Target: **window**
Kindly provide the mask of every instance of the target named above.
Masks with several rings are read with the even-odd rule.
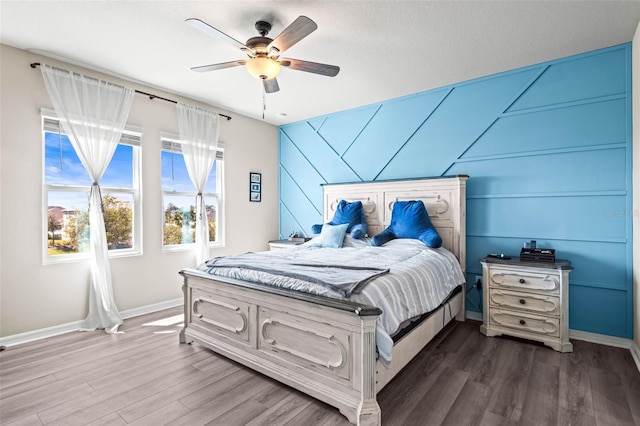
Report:
[[[195,236],[195,209],[196,191],[189,177],[178,137],[163,136],[161,156],[162,169],[163,213],[163,245],[165,249],[172,250],[185,248],[189,244],[193,244]],[[223,199],[223,158],[224,148],[223,144],[218,143],[218,151],[203,194],[207,208],[207,214],[209,221],[209,237],[210,245],[221,245],[223,241],[222,215],[221,215]]]
[[[54,112],[46,110],[42,112],[43,120],[44,164],[44,239],[44,263],[51,263],[88,258],[89,246],[88,203],[89,192],[92,182],[74,150],[69,139]],[[100,182],[103,204],[105,225],[108,245],[110,255],[129,255],[141,253],[140,240],[141,219],[140,198],[140,151],[141,131],[127,126],[122,136],[109,165]]]

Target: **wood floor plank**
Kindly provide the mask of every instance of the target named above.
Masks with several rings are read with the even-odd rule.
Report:
[[[563,416],[571,416],[562,420],[572,423],[582,421],[583,417],[590,418],[594,418],[594,411],[590,377],[589,372],[589,360],[591,356],[591,352],[585,342],[576,341],[574,344],[574,352],[562,355],[560,363],[558,397],[559,395],[559,406],[562,410]]]
[[[597,426],[596,418],[585,412],[580,411],[580,410],[564,408],[565,407],[559,407],[558,418],[557,426]]]
[[[492,350],[482,355],[484,360],[480,367],[481,371],[472,376],[472,380],[478,380],[488,385],[494,390],[490,401],[487,407],[488,411],[500,417],[518,422],[521,420],[523,408],[532,368],[533,356],[535,352],[529,344],[508,338],[493,338],[495,345]]]
[[[111,413],[97,420],[87,424],[87,426],[123,426],[127,424],[117,413]]]
[[[640,376],[637,372],[637,367],[630,351],[620,348],[608,348],[611,361],[619,375],[622,382],[623,389],[635,423],[640,425]]]
[[[205,388],[218,386],[221,379],[237,371],[241,367],[230,365],[226,362],[219,360],[217,369],[209,369],[205,372],[196,373],[192,378],[177,383],[172,386],[127,406],[117,412],[127,421],[133,422],[150,412],[154,412],[171,403],[192,394],[196,392],[205,392]],[[211,359],[216,359],[212,355]],[[180,405],[185,406],[181,402]]]
[[[272,405],[262,413],[254,418],[245,425],[248,426],[277,425],[282,425],[289,422],[303,410],[311,404],[312,398],[304,394],[297,392],[291,392],[284,388],[284,391],[286,397]]]
[[[634,424],[633,418],[619,374],[613,371],[600,369],[595,367],[590,367],[589,370],[592,389],[595,417],[598,424],[608,425],[613,423],[620,424]],[[598,365],[607,367],[607,363],[602,363]],[[597,352],[601,354],[604,352],[598,350]]]
[[[445,367],[440,373],[438,378],[424,395],[418,404],[402,422],[406,424],[435,425],[441,425],[459,395],[469,377],[469,373],[459,370]]]
[[[2,356],[3,364],[11,367],[15,364],[22,365],[59,354],[61,347],[71,349],[84,346],[89,345],[94,341],[99,341],[104,339],[104,332],[70,332],[56,336],[23,344],[10,347],[11,351],[5,351]]]
[[[13,422],[5,422],[0,415],[0,420],[2,420],[1,424],[4,426],[39,426],[43,425],[43,424],[37,415],[33,414],[19,419]]]
[[[51,374],[55,374],[55,367],[52,368],[52,364],[54,366],[61,361],[61,356],[56,356],[54,357],[48,358],[28,363],[25,367],[19,365],[8,368],[0,368],[0,382],[3,387],[11,387],[17,384],[32,380],[35,380]]]
[[[70,333],[0,351],[0,425],[7,425],[154,425],[245,425],[341,426],[350,424],[338,410],[223,357],[199,345],[178,344],[178,325],[181,307],[126,320],[122,328],[124,334],[108,335],[103,332]],[[640,374],[628,350],[573,340],[574,352],[561,354],[537,343],[506,337],[487,338],[480,333],[478,321],[454,322],[429,343],[407,367],[377,395],[384,426],[421,426],[430,424],[461,425],[543,425],[550,424],[587,426],[640,425]]]
[[[351,425],[345,417],[340,414],[338,410],[333,408],[322,402],[315,400],[313,400],[301,410],[292,418],[288,421],[282,424],[284,426],[298,426],[303,425],[324,426],[329,424],[334,425],[346,426]]]
[[[162,406],[152,411],[155,408],[151,407],[149,409],[150,413],[131,421],[126,424],[138,426],[163,426],[168,425],[183,416],[188,414],[191,410],[187,407],[178,401],[175,401],[167,405]]]
[[[163,369],[169,372],[191,365],[194,361],[206,359],[209,355],[200,348],[196,347],[180,348],[174,344],[168,346],[163,352],[167,355],[159,359],[154,359],[156,351],[150,355],[149,362],[140,363],[130,362],[128,367],[118,370],[111,371],[109,374],[88,382],[91,387],[97,390],[120,385],[124,382],[137,377],[146,377],[146,373],[153,374],[156,370]]]
[[[55,415],[56,419],[52,424],[67,425],[82,425],[95,420],[112,411],[118,411],[123,408],[156,393],[165,388],[179,382],[201,374],[201,372],[189,366],[184,366],[169,373],[159,370],[136,376],[107,388],[94,392],[91,398],[83,398],[76,404],[68,404],[60,405],[51,410],[38,413],[44,418],[46,415],[48,421]]]
[[[262,376],[254,375],[252,371],[244,368],[240,368],[221,378],[217,383],[216,387],[202,391],[196,390],[179,399],[180,402],[191,409],[195,409],[204,405],[222,396],[230,389],[234,389],[247,381],[252,381],[259,382]]]
[[[244,426],[253,419],[264,413],[266,410],[265,406],[252,399],[250,399],[238,405],[229,410],[222,415],[205,424],[208,426],[217,426],[221,425],[230,426]]]
[[[516,426],[520,423],[514,420],[508,419],[499,415],[486,411],[483,416],[482,421],[481,419],[480,425],[485,426]]]
[[[533,426],[536,425],[556,424],[558,421],[558,409],[559,367],[545,362],[540,362],[536,360],[533,364],[524,400],[520,424]]]
[[[450,425],[472,425],[481,424],[487,407],[491,397],[491,388],[487,385],[469,380],[467,380],[461,390],[458,396],[444,418],[441,424]]]
[[[382,421],[385,422],[391,418],[396,418],[405,415],[413,410],[419,404],[422,397],[430,388],[435,382],[440,373],[449,368],[443,361],[444,357],[442,353],[438,353],[415,360],[411,361],[409,365],[380,392],[378,394],[378,402],[382,407],[383,403],[387,408],[382,411]]]
[[[12,422],[30,413],[36,413],[42,410],[62,404],[73,401],[93,391],[86,383],[69,387],[66,387],[57,382],[45,387],[10,398],[0,400],[1,421]]]
[[[15,382],[10,386],[5,386],[4,383],[0,382],[0,399],[5,399],[48,385],[57,381],[57,378],[52,374],[47,375],[39,377],[35,379],[31,380]]]
[[[196,408],[192,407],[192,411],[174,422],[174,426],[192,426],[205,425],[215,420],[227,412],[241,405],[253,396],[272,384],[270,380],[260,375],[247,371],[247,378],[229,388],[225,388],[225,392],[218,395],[218,397]],[[242,370],[231,376],[241,377]]]

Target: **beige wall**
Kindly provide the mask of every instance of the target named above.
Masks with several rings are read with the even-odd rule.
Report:
[[[633,143],[632,147],[633,155],[633,181],[632,185],[633,191],[633,260],[634,258],[633,269],[634,307],[634,340],[636,348],[640,348],[640,23],[636,30],[632,43],[632,111]]]
[[[49,265],[42,264],[42,166],[43,158],[40,107],[52,108],[39,69],[29,68],[30,62],[44,62],[188,103],[208,107],[196,102],[16,49],[0,44],[0,338],[82,320],[87,314],[89,261]],[[160,178],[159,132],[178,133],[174,104],[136,94],[127,124],[144,128],[142,144],[143,228],[143,255],[111,259],[115,301],[120,311],[139,308],[181,298],[181,280],[177,273],[181,268],[193,266],[195,256],[190,252],[163,253],[161,245],[162,205]],[[276,238],[278,233],[278,127],[257,120],[209,107],[233,117],[232,121],[222,121],[219,139],[225,143],[225,189],[226,247],[211,249],[211,256],[268,249],[268,240]],[[249,203],[248,176],[250,171],[262,172],[262,203]]]

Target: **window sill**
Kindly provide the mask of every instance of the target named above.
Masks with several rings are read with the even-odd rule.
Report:
[[[87,252],[83,253],[50,256],[46,255],[43,258],[43,265],[48,265],[81,262],[87,261],[91,259],[90,253]],[[108,252],[109,259],[129,257],[142,256],[142,250],[136,249],[120,249],[122,250],[112,251]]]
[[[167,245],[163,245],[162,252],[163,253],[183,252],[187,251],[194,250],[195,245],[193,242],[188,244]],[[213,242],[209,244],[209,248],[219,248],[224,247],[224,244],[220,242]]]

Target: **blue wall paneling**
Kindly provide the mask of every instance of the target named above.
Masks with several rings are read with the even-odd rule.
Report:
[[[479,292],[471,287],[474,277],[481,274],[480,258],[491,252],[518,254],[524,242],[535,238],[540,246],[555,248],[559,257],[570,259],[575,267],[570,276],[570,328],[626,338],[633,337],[632,257],[631,124],[631,44],[625,44],[457,84],[280,127],[280,236],[284,237],[294,229],[308,235],[312,224],[322,222],[322,183],[332,183],[467,174],[467,246],[468,310],[481,311]]]

